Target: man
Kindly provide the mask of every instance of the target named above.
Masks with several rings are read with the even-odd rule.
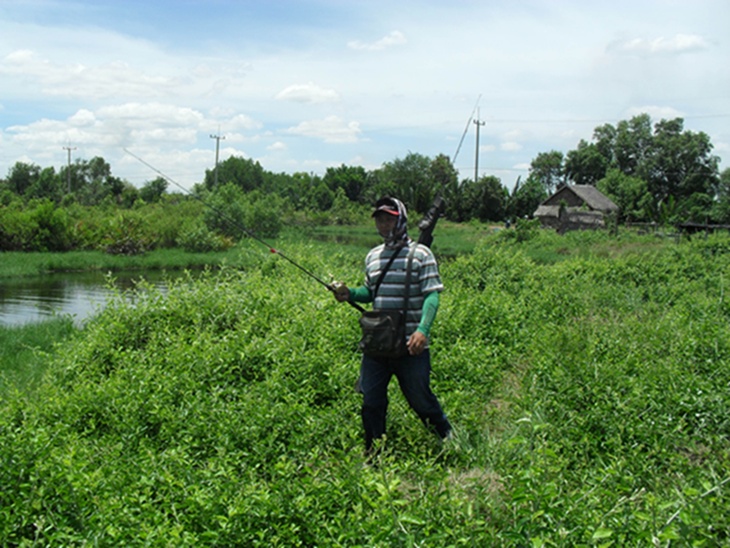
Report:
[[[374,442],[385,434],[388,402],[387,392],[390,379],[395,375],[402,391],[409,404],[426,426],[432,428],[442,440],[450,436],[451,426],[430,386],[430,358],[428,336],[439,305],[439,294],[443,289],[435,257],[429,248],[410,239],[407,234],[407,214],[405,206],[396,198],[384,197],[377,201],[373,215],[376,228],[385,242],[369,251],[365,261],[366,280],[363,286],[351,289],[340,283],[333,284],[335,297],[340,302],[350,301],[364,303],[373,302],[373,309],[403,309],[406,283],[406,271],[409,253],[413,253],[406,331],[408,353],[402,358],[374,358],[364,355],[361,362],[360,383],[363,399],[361,414],[365,433],[366,452],[370,452]],[[373,295],[374,285],[394,254],[398,254],[381,281],[377,294]]]

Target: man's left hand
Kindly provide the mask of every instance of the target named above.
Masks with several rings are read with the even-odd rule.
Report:
[[[428,341],[427,337],[419,331],[415,331],[409,338],[407,342],[407,347],[410,355],[416,356],[420,354],[425,348]]]

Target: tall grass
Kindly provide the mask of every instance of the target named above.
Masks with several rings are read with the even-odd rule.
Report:
[[[497,233],[483,240],[474,251],[441,265],[446,288],[433,332],[433,385],[459,435],[445,448],[417,420],[393,385],[385,449],[375,466],[364,466],[359,419],[360,396],[352,389],[358,370],[356,314],[274,255],[262,255],[258,264],[243,270],[228,269],[178,281],[163,295],[147,288],[135,303],[119,298],[54,355],[33,398],[15,394],[0,407],[0,538],[4,544],[80,545],[407,546],[713,546],[730,544],[730,389],[730,309],[724,292],[730,264],[730,239],[717,237],[627,253],[591,253],[596,235],[561,237],[539,232],[520,242]],[[361,280],[361,255],[315,243],[290,250],[289,255],[315,272],[332,272],[351,284]],[[537,262],[525,251],[567,245],[561,261]]]
[[[99,251],[46,252],[6,252],[2,254],[3,260],[0,264],[0,279],[48,274],[56,272],[85,271],[155,270],[200,268],[204,266],[219,266],[227,261],[236,262],[241,254],[241,247],[223,252],[195,253],[177,249],[161,249],[134,256],[112,255]]]
[[[53,350],[54,346],[68,340],[75,332],[72,319],[59,317],[41,323],[31,324],[15,327],[0,327],[0,396],[11,390],[17,389],[23,392],[29,392],[33,390],[45,372],[48,363],[48,359]]]

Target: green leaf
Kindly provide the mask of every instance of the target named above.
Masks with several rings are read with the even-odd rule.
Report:
[[[593,533],[592,537],[592,540],[596,540],[605,539],[611,537],[613,533],[613,531],[609,529],[603,528],[599,528]]]

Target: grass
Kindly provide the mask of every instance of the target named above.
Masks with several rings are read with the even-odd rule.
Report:
[[[177,249],[161,249],[134,256],[112,255],[99,251],[73,251],[64,253],[56,252],[7,252],[3,253],[3,260],[0,264],[0,279],[72,271],[111,271],[130,270],[185,269],[199,268],[208,265],[218,265],[236,258],[238,253],[234,248],[226,252],[210,253],[192,253]]]
[[[0,362],[3,366],[0,370],[0,398],[10,390],[18,389],[23,392],[32,392],[45,372],[49,357],[53,352],[55,345],[62,344],[73,336],[76,331],[71,318],[57,318],[40,323],[14,327],[0,327]]]
[[[619,241],[592,232],[562,237],[538,231],[518,239],[507,230],[484,235],[471,253],[463,253],[441,264],[445,291],[433,331],[433,387],[459,433],[455,445],[445,449],[415,418],[393,383],[385,449],[374,466],[364,466],[359,419],[360,396],[352,390],[359,364],[357,315],[274,255],[252,250],[248,266],[176,281],[164,296],[151,290],[133,304],[121,298],[45,358],[46,374],[30,393],[9,393],[0,407],[0,544],[202,546],[730,546],[730,305],[726,298],[726,274],[730,265],[730,238],[718,237],[671,243],[621,235]],[[333,273],[348,283],[361,279],[362,244],[291,240],[279,242],[294,260],[319,273]],[[533,258],[539,250],[550,250],[541,261]]]

